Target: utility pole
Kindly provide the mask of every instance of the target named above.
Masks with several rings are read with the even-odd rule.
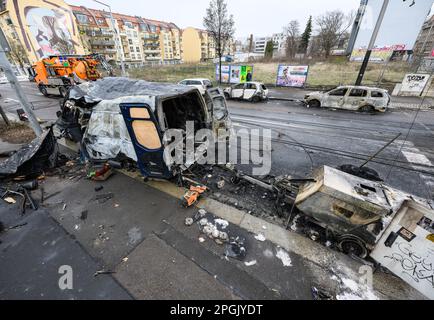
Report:
[[[359,72],[357,80],[355,85],[359,87],[362,83],[372,52],[382,23],[390,0],[383,0],[383,3],[381,11],[377,21],[366,52],[365,57]]]
[[[0,66],[4,71],[6,76],[11,86],[14,90],[21,105],[26,113],[30,123],[30,125],[36,136],[42,135],[43,131],[33,111],[14,72],[10,63],[7,58],[6,53],[10,51],[10,48],[4,35],[2,30],[0,28]]]
[[[115,42],[120,54],[120,60],[122,76],[126,78],[126,74],[124,62],[124,56],[122,50],[122,41],[117,29],[115,25],[115,21],[113,16],[112,13],[111,6],[107,4],[97,0],[93,1],[96,2],[108,8],[112,27],[116,37]]]

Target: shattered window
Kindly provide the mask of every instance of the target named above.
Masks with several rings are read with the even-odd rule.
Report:
[[[227,111],[225,103],[225,101],[222,97],[218,97],[218,98],[213,99],[213,115],[216,120],[221,120],[227,115]]]
[[[345,96],[348,90],[348,88],[342,88],[334,90],[329,93],[330,96]]]

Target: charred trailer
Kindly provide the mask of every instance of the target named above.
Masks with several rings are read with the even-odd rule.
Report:
[[[363,258],[367,257],[371,251],[375,249],[381,238],[394,219],[398,212],[406,205],[407,201],[416,201],[422,206],[432,211],[427,201],[387,186],[382,183],[363,179],[330,167],[325,166],[315,171],[313,177],[315,182],[309,182],[301,185],[295,202],[296,206],[310,221],[326,230],[336,240],[341,251]]]

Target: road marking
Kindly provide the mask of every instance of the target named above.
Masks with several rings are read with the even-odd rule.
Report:
[[[7,98],[3,101],[8,102],[15,102],[20,103],[18,100],[10,98]]]
[[[430,160],[424,155],[420,153],[416,153],[407,151],[402,151],[402,152],[410,164],[419,164],[428,166],[432,166],[432,164]]]
[[[434,135],[434,132],[428,127],[423,123],[419,122],[420,125],[424,127],[427,131]]]

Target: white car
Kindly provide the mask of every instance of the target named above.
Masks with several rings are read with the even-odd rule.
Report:
[[[187,79],[183,80],[177,84],[191,86],[191,87],[195,87],[199,90],[202,95],[205,95],[207,89],[209,89],[213,87],[212,82],[208,79],[202,79],[200,78],[196,79]]]
[[[304,101],[309,107],[326,107],[331,108],[353,110],[365,112],[372,112],[377,111],[382,112],[386,112],[391,100],[390,96],[386,90],[378,88],[361,86],[341,86],[327,92],[313,92],[305,96]]]
[[[253,102],[257,102],[269,99],[268,98],[269,91],[263,83],[257,82],[247,82],[245,83],[241,83],[225,89],[224,91],[226,99],[238,99],[247,100]]]

